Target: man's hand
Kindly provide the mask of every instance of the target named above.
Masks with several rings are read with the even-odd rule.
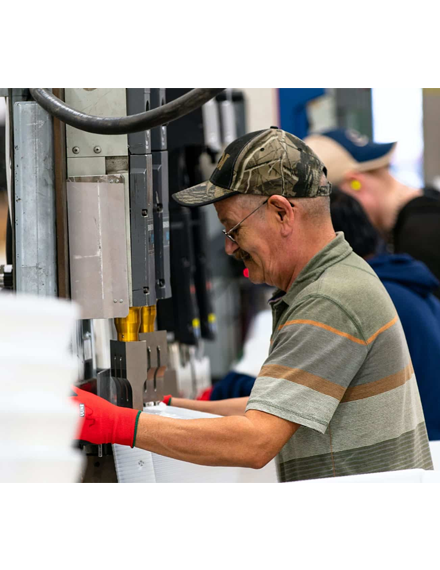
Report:
[[[128,445],[133,447],[135,439],[138,419],[141,412],[130,408],[118,407],[95,395],[72,386],[73,391],[77,394],[70,399],[78,406],[78,413],[81,420],[78,433],[77,438],[94,444],[115,443],[123,445]]]

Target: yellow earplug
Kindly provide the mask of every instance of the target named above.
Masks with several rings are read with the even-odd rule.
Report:
[[[357,191],[359,191],[361,188],[361,184],[358,180],[354,180],[351,182],[351,186],[352,190]]]

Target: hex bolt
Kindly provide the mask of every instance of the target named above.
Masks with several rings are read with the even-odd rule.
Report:
[[[81,149],[77,146],[76,146],[72,148],[72,152],[75,154],[79,154],[80,150]]]
[[[100,146],[95,146],[94,149],[93,149],[96,154],[97,154],[101,153],[101,149],[102,150]]]

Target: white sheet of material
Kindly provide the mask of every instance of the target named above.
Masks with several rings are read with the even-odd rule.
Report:
[[[122,483],[267,483],[277,483],[277,478],[275,462],[273,461],[260,470],[236,467],[216,467],[202,466],[169,458],[142,450],[114,444],[113,448],[118,481]],[[145,407],[144,412],[172,418],[187,419],[215,418],[219,416],[160,404],[154,407]]]
[[[74,304],[57,299],[23,295],[1,294],[0,296],[0,360],[2,367],[0,378],[0,482],[75,482],[79,479],[83,458],[80,452],[72,448],[72,442],[76,434],[79,417],[78,411],[69,399],[70,386],[75,379],[76,361],[68,350],[75,322],[79,315],[79,310]]]
[[[429,442],[431,454],[434,466],[434,470],[440,472],[440,441],[431,441]]]
[[[405,470],[395,471],[340,477],[316,479],[312,480],[297,482],[301,484],[323,484],[370,483],[389,483],[393,484],[398,483],[440,483],[440,472],[432,471],[426,471],[422,469]]]

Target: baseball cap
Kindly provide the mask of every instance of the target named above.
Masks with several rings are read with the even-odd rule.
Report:
[[[293,135],[276,127],[249,133],[235,140],[226,148],[209,180],[200,184],[173,194],[173,198],[182,206],[197,207],[216,202],[238,194],[249,194],[266,196],[281,195],[288,197],[305,197],[326,196],[331,193],[331,185],[327,181],[322,185],[322,176],[327,174],[325,166],[312,150],[301,140]]]
[[[345,174],[350,171],[364,172],[388,166],[390,162],[397,143],[373,143],[368,137],[350,129],[337,129],[311,135],[304,140],[326,165],[328,170],[328,180],[336,186],[342,182]]]

